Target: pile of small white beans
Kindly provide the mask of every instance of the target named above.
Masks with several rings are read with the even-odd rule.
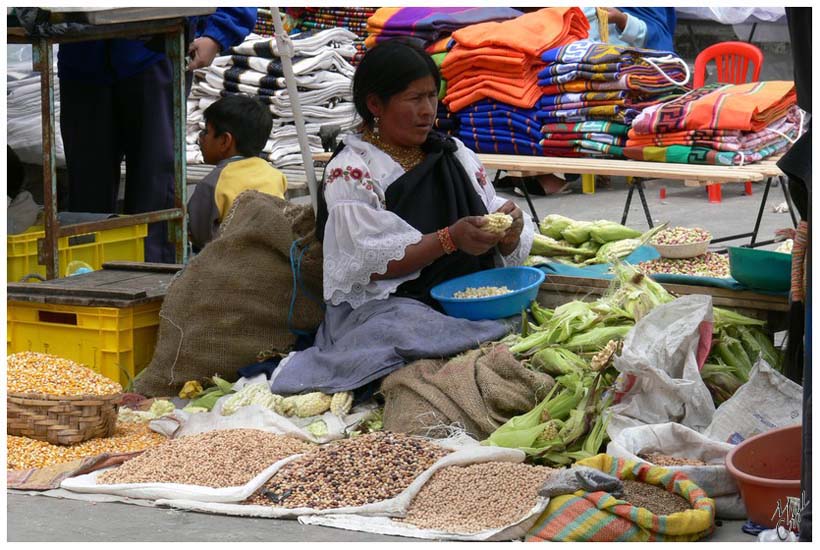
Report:
[[[662,245],[679,245],[700,243],[711,240],[711,234],[704,229],[698,228],[673,227],[662,230],[652,239],[651,244]]]

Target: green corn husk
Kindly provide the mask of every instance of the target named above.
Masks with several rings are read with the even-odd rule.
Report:
[[[590,240],[590,230],[593,225],[593,222],[585,221],[575,221],[564,229],[561,234],[564,240],[573,245],[579,245]]]
[[[599,351],[604,348],[610,340],[623,340],[632,328],[633,328],[633,325],[597,326],[581,334],[577,334],[562,344],[567,349],[575,352],[582,351]]]
[[[759,327],[754,326],[747,328],[752,337],[756,340],[762,351],[764,360],[774,369],[782,373],[783,367],[783,353],[775,347],[770,337]]]
[[[731,397],[743,384],[745,381],[738,377],[738,373],[737,369],[721,362],[717,357],[715,363],[705,363],[700,372],[701,377],[712,395],[716,405],[720,404]]]
[[[641,237],[641,232],[617,223],[608,221],[601,221],[594,224],[589,233],[592,240],[598,243],[603,244],[614,241],[637,238]]]
[[[537,301],[533,301],[530,305],[530,310],[533,316],[537,323],[543,327],[554,315],[554,310],[540,306]]]
[[[594,255],[590,251],[579,249],[545,235],[535,233],[530,252],[530,255],[541,256],[573,256],[577,254],[584,255],[588,257]]]
[[[581,388],[574,392],[563,390],[556,384],[542,402],[530,411],[524,414],[512,418],[493,432],[482,444],[510,448],[517,448],[529,454],[535,454],[545,449],[536,447],[536,441],[543,433],[548,424],[553,421],[561,421],[560,426],[563,426],[563,422],[583,398],[585,391]]]
[[[713,306],[714,328],[715,332],[716,332],[729,326],[764,326],[765,322],[760,320],[745,316],[734,311]]]
[[[552,214],[547,216],[540,222],[539,227],[541,233],[557,240],[562,238],[561,234],[564,229],[576,221],[567,217],[556,214]]]
[[[582,373],[587,370],[587,363],[577,355],[566,349],[549,347],[541,350],[532,357],[531,364],[533,368],[551,375],[557,376],[575,372]]]
[[[639,237],[608,242],[602,245],[598,250],[595,256],[586,262],[587,264],[602,263],[612,263],[619,259],[628,256],[638,248],[648,242],[657,233],[666,228],[668,222],[650,229]]]
[[[544,265],[550,263],[551,259],[544,256],[536,255],[529,255],[523,264],[525,266],[536,267],[540,265]]]

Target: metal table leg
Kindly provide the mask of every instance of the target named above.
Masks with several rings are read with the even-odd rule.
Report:
[[[626,225],[632,198],[635,189],[637,188],[644,212],[646,220],[650,229],[654,227],[654,225],[644,191],[642,178],[635,177],[629,189],[622,217],[621,224]]]
[[[175,245],[176,263],[187,263],[188,251],[188,243],[186,197],[187,192],[186,161],[186,116],[187,112],[185,88],[185,71],[184,54],[185,50],[184,31],[166,36],[166,52],[172,64],[172,71],[173,75],[172,88],[174,147],[174,179],[175,183],[174,202],[174,207],[182,210],[182,218],[168,221],[168,232],[169,238]]]
[[[770,177],[766,179],[766,183],[757,216],[755,224],[749,245],[749,247],[754,248],[757,236],[761,222],[767,199],[770,188],[773,179],[774,178]]]

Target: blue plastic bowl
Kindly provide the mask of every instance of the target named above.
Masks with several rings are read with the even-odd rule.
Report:
[[[441,304],[445,312],[450,316],[472,320],[498,319],[520,314],[537,296],[539,287],[545,278],[545,273],[539,269],[523,266],[515,266],[486,270],[453,279],[440,284],[431,289],[431,296]],[[505,286],[513,291],[509,294],[480,298],[454,298],[454,293],[470,287],[483,287],[486,286]]]
[[[750,288],[779,292],[789,291],[791,285],[791,255],[768,250],[755,249],[743,247],[728,247],[731,277]]]

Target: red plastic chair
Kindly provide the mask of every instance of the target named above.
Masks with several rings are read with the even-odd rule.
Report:
[[[706,75],[706,66],[710,61],[714,61],[717,69],[717,82],[722,83],[740,84],[748,82],[754,82],[758,80],[764,59],[764,54],[759,48],[750,43],[737,41],[730,41],[716,44],[706,48],[696,57],[693,76],[693,87],[698,88],[704,86]],[[751,78],[746,79],[750,64],[752,65]]]
[[[706,48],[696,57],[693,76],[693,88],[699,88],[704,85],[706,77],[706,68],[709,62],[714,61],[717,71],[716,78],[718,83],[739,84],[758,81],[764,58],[763,52],[757,47],[750,43],[737,41],[729,41],[715,44]],[[720,184],[711,184],[706,186],[710,202],[717,203],[721,202],[721,193]],[[752,194],[752,182],[746,182],[745,191],[748,196]],[[747,79],[747,75],[750,71],[751,64],[751,78]]]

